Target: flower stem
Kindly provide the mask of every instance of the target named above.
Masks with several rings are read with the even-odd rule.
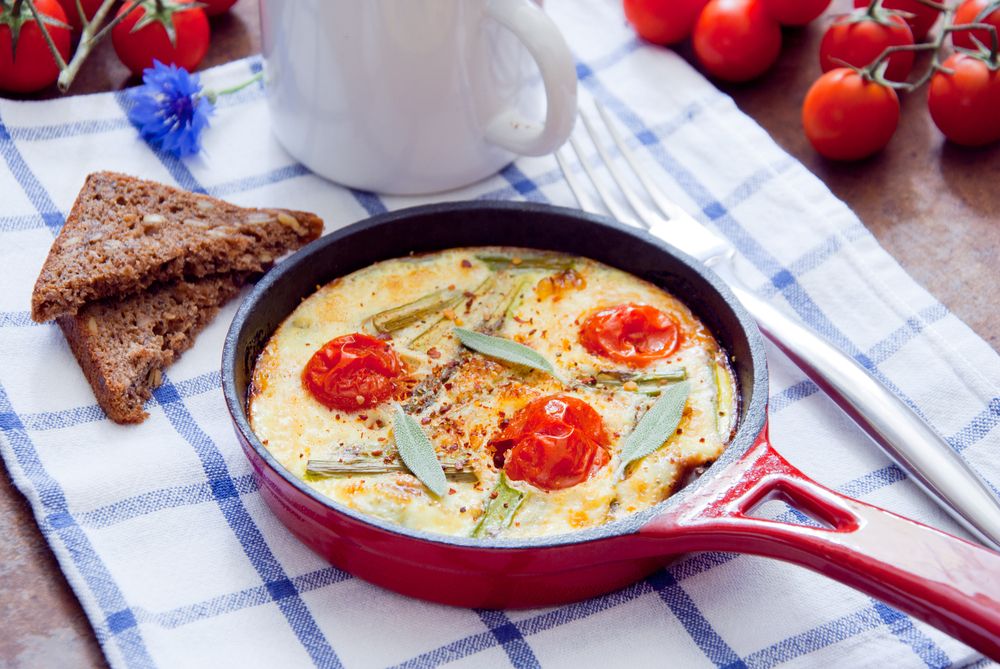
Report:
[[[53,56],[60,70],[66,69],[66,63],[54,42],[34,3],[34,0],[23,0],[27,5]],[[19,2],[15,2],[14,8],[14,12],[18,11],[18,6]]]
[[[129,12],[124,12],[102,28],[101,27],[107,15],[115,4],[115,0],[104,0],[90,22],[84,21],[82,35],[78,46],[68,65],[64,65],[57,81],[59,90],[64,93],[69,89],[82,64],[90,54],[94,46],[107,35],[111,28],[124,18]]]
[[[206,91],[202,94],[211,102],[214,103],[218,97],[234,93],[239,91],[259,81],[263,78],[263,70],[242,83],[218,91],[212,90]]]

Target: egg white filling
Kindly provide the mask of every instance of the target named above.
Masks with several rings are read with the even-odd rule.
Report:
[[[329,283],[304,300],[274,333],[255,365],[248,408],[253,431],[281,464],[320,493],[353,509],[406,526],[449,535],[471,535],[483,513],[500,475],[486,446],[501,422],[536,397],[559,392],[589,403],[601,415],[610,438],[611,461],[578,485],[556,491],[540,490],[521,480],[509,484],[527,494],[501,536],[520,537],[559,534],[599,525],[652,506],[669,496],[692,469],[714,461],[724,449],[734,426],[736,394],[727,358],[710,333],[677,298],[636,277],[591,260],[544,253],[572,264],[572,274],[558,268],[532,268],[530,261],[493,268],[480,257],[532,258],[540,251],[492,247],[453,250],[380,262]],[[312,355],[330,339],[353,332],[372,331],[371,316],[438,291],[464,291],[454,306],[429,313],[391,334],[391,345],[407,365],[409,383],[419,389],[417,398],[401,398],[428,435],[442,463],[460,462],[475,474],[449,480],[449,492],[438,498],[408,471],[319,477],[305,474],[309,460],[395,460],[391,403],[356,412],[329,410],[304,388],[300,374]],[[596,309],[628,302],[649,304],[678,318],[683,334],[681,347],[671,356],[638,370],[589,353],[578,341],[581,322]],[[630,466],[622,477],[616,477],[623,440],[656,399],[631,386],[595,384],[602,373],[637,373],[645,376],[683,370],[691,389],[680,424],[659,449]],[[510,365],[464,349],[450,331],[456,325],[471,329],[493,328],[491,333],[532,347],[556,367],[560,381],[544,373]]]

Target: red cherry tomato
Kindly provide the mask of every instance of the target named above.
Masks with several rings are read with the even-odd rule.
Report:
[[[363,333],[355,333],[338,337],[329,341],[311,357],[303,371],[302,380],[308,391],[321,403],[331,409],[350,411],[370,408],[384,402],[394,394],[396,387],[394,379],[402,373],[402,365],[394,350],[384,341]]]
[[[624,0],[624,8],[625,16],[642,38],[654,43],[666,45],[680,42],[689,36],[698,17],[708,0]]]
[[[929,86],[928,103],[930,114],[935,124],[948,139],[958,144],[969,146],[981,146],[1000,140],[1000,71],[990,69],[982,59],[963,54],[953,54],[943,62],[943,67],[947,69],[934,73]]]
[[[826,72],[848,65],[863,68],[874,62],[884,50],[890,46],[913,45],[912,31],[899,15],[886,15],[886,24],[872,18],[863,18],[859,20],[852,16],[840,17],[831,24],[824,35],[820,47],[820,62],[822,70]],[[889,64],[885,77],[893,81],[905,81],[912,69],[915,55],[912,51],[902,51],[889,56]]]
[[[937,21],[941,13],[940,11],[914,0],[884,0],[883,8],[903,12],[910,15],[904,18],[910,27],[915,42],[921,42],[925,40],[930,30]],[[866,7],[870,6],[870,0],[853,0],[856,8]]]
[[[11,28],[6,22],[14,17],[7,13],[14,7],[11,3],[0,4],[0,89],[13,92],[33,92],[46,87],[55,82],[59,74],[58,66],[37,23],[32,19],[28,4],[22,4],[20,10],[24,21],[20,30],[16,53],[13,52]],[[48,23],[46,27],[64,61],[69,59],[71,31]],[[36,0],[35,5],[40,14],[62,23],[66,23],[66,15],[57,0]]]
[[[82,29],[82,25],[79,12],[77,8],[76,0],[59,0],[67,18],[67,23],[72,26],[74,34],[78,34]],[[103,2],[103,0],[79,0],[88,21],[92,19]]]
[[[897,127],[900,107],[895,90],[868,80],[854,70],[847,68],[839,68],[822,75],[808,91],[803,105],[802,118],[806,135],[816,150],[825,157],[837,160],[857,160],[875,153],[886,145]]]
[[[220,15],[226,12],[234,5],[237,0],[198,0],[205,5],[203,9],[208,16],[215,16]]]
[[[679,326],[672,317],[649,305],[627,303],[599,310],[589,315],[580,328],[580,342],[591,354],[638,367],[644,367],[655,361],[669,356],[679,347],[681,337]]]
[[[565,395],[552,395],[535,399],[515,414],[512,420],[490,444],[497,467],[502,467],[510,479],[525,481],[542,490],[558,490],[581,483],[611,460],[605,446],[610,442],[601,417],[587,402]]]
[[[992,0],[966,0],[958,6],[952,23],[956,26],[963,24],[982,23],[993,25],[1000,34],[1000,7],[996,8],[981,19],[977,20],[981,13],[992,4]],[[953,44],[957,47],[975,50],[979,47],[974,43],[973,36],[987,47],[991,47],[991,36],[989,31],[980,29],[955,32],[951,33]]]
[[[769,14],[782,25],[793,26],[803,26],[817,18],[827,9],[830,4],[831,0],[764,0],[764,4]]]
[[[746,81],[761,75],[776,61],[781,49],[781,27],[767,12],[761,0],[710,0],[695,25],[693,36],[694,51],[700,63],[709,74],[720,79],[736,82]]]
[[[175,44],[171,43],[164,23],[157,19],[132,33],[133,27],[148,13],[156,13],[157,4],[152,0],[129,0],[118,10],[118,15],[129,14],[112,29],[112,39],[115,50],[122,62],[135,74],[141,74],[144,69],[152,67],[154,59],[166,64],[174,64],[190,71],[194,70],[205,56],[209,43],[209,23],[204,11],[198,7],[184,7],[194,0],[163,0],[163,21],[172,20],[176,36]]]

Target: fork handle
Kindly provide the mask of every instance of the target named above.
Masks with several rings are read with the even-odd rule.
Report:
[[[762,332],[840,407],[936,502],[980,541],[995,550],[1000,550],[1000,503],[983,481],[950,446],[918,415],[855,360],[796,320],[788,316],[746,288],[724,262],[716,268],[757,322]]]

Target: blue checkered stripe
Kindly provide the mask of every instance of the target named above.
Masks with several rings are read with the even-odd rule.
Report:
[[[321,562],[293,541],[267,512],[226,422],[215,368],[172,370],[147,407],[187,464],[182,477],[156,476],[129,494],[89,495],[94,484],[75,480],[46,453],[56,439],[94,440],[107,433],[142,444],[137,432],[117,431],[83,392],[71,406],[48,405],[43,397],[25,397],[25,379],[6,376],[23,342],[40,340],[38,351],[62,345],[52,326],[35,326],[23,309],[0,310],[0,450],[11,476],[30,501],[40,527],[81,600],[110,662],[117,667],[201,664],[210,648],[248,649],[250,661],[279,657],[284,665],[429,667],[457,661],[530,667],[629,659],[641,665],[669,656],[683,666],[768,667],[787,663],[855,666],[881,661],[896,666],[986,666],[976,653],[890,607],[792,567],[735,555],[701,554],[686,557],[641,582],[604,597],[543,611],[511,612],[444,609],[388,594]],[[808,178],[801,166],[772,146],[726,191],[705,180],[682,149],[690,132],[740,117],[728,99],[704,84],[692,98],[656,114],[630,108],[616,82],[629,63],[665,56],[623,35],[597,55],[582,55],[577,68],[583,93],[605,104],[650,165],[660,170],[683,203],[733,241],[758,278],[761,292],[782,302],[857,359],[919,412],[930,410],[912,397],[886,372],[936,325],[954,318],[934,300],[895,320],[881,336],[860,345],[812,293],[809,282],[856,245],[872,244],[866,230],[851,216],[792,256],[775,254],[750,225],[752,206],[785,178]],[[195,161],[180,161],[137,142],[125,117],[128,101],[120,94],[106,97],[104,111],[97,119],[31,123],[11,105],[0,103],[0,149],[13,201],[27,202],[30,209],[0,212],[0,235],[7,244],[26,245],[56,234],[65,220],[66,196],[47,187],[37,156],[83,141],[108,153],[142,151],[143,175],[159,175],[189,189],[239,201],[314,193],[314,208],[338,223],[414,202],[335,188],[279,152],[247,162],[255,171],[204,168]],[[137,577],[108,534],[154,545],[147,535],[176,517],[203,521],[208,539],[191,545],[197,567],[187,572],[158,564],[155,574],[170,574],[178,591],[204,580],[204,571],[240,569],[241,586],[207,596],[204,583],[179,600]],[[511,164],[499,176],[462,193],[466,197],[573,204],[553,160],[536,158]],[[853,427],[846,425],[813,384],[774,354],[771,403],[775,428],[820,411],[864,453],[872,451]],[[834,485],[846,494],[879,503],[905,498],[913,511],[939,521],[896,466],[869,454],[865,466],[850,468]],[[947,436],[955,449],[996,455],[1000,397],[992,397]],[[254,116],[264,105],[259,87],[223,100],[208,152],[241,140],[225,123]],[[255,58],[216,71],[237,79],[262,67]],[[737,146],[726,160],[750,162]],[[808,453],[782,447],[796,463]],[[795,521],[795,511],[778,509],[776,516]],[[22,279],[24,304],[34,276]],[[138,551],[127,558],[157,560]]]

